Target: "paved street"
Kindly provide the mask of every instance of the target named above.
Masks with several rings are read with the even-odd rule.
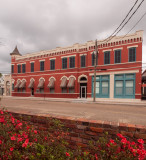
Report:
[[[146,125],[146,105],[138,105],[112,104],[101,104],[78,102],[79,101],[71,102],[50,101],[44,100],[24,98],[25,99],[8,97],[9,98],[3,97],[1,101],[1,105],[5,107],[10,111],[17,112],[22,112],[32,114],[36,114],[43,115],[48,114],[54,116],[56,115],[63,116],[78,118],[84,118],[92,120],[99,120],[110,121],[127,123],[136,124]]]

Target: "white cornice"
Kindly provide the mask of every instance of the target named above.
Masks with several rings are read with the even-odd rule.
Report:
[[[127,46],[127,48],[139,47],[137,46],[139,45],[135,45],[131,46]]]
[[[31,58],[35,58],[36,59],[54,56],[61,55],[59,56],[63,55],[77,53],[87,51],[94,50],[95,42],[95,41],[90,40],[92,41],[87,41],[86,43],[82,44],[77,43],[71,46],[65,47],[58,47],[55,49],[43,51],[33,53],[29,54],[26,54],[22,56],[18,56],[17,55],[16,60],[22,60],[26,61],[26,59],[30,58],[31,61]],[[107,39],[102,40],[98,41],[98,45],[100,45],[99,49],[103,49],[111,47],[115,47],[120,46],[125,44],[129,45],[127,44],[138,42],[142,42],[143,36],[143,32],[141,29],[140,31],[136,31],[135,33],[122,36],[116,36],[111,39],[112,40],[107,41]],[[137,40],[138,38],[138,41]],[[131,41],[132,39],[132,42]],[[122,43],[123,42],[125,43]]]

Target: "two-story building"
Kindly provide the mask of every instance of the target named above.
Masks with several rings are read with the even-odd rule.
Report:
[[[94,61],[95,41],[89,41],[84,44],[79,44],[77,43],[71,46],[67,47],[58,47],[55,49],[37,52],[38,53],[33,53],[21,55],[16,47],[11,54],[12,80],[12,96],[28,96],[43,97],[66,98],[90,98],[93,96],[94,80]],[[112,39],[107,42],[107,40],[102,40],[98,41],[98,53],[96,71],[96,98],[107,98],[111,99],[118,98],[141,99],[141,83],[142,61],[142,49],[143,31],[138,31],[133,34],[126,35],[113,37]]]

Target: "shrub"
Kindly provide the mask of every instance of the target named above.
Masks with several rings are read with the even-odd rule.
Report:
[[[9,113],[3,109],[4,110],[0,110],[0,160],[19,160],[23,159],[28,160],[71,160],[127,160],[143,160],[146,155],[146,150],[144,150],[143,143],[144,143],[142,139],[138,139],[138,143],[128,141],[127,139],[120,134],[117,135],[117,139],[113,140],[114,139],[109,139],[107,135],[105,137],[101,137],[93,146],[92,140],[89,146],[88,151],[83,151],[79,148],[75,150],[69,149],[69,145],[64,138],[69,134],[64,130],[63,125],[60,121],[54,119],[50,120],[47,120],[48,129],[39,129],[37,125],[31,125],[28,121],[28,123],[22,120],[19,120],[13,117],[11,113]]]

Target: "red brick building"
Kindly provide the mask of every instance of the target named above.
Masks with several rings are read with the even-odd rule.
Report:
[[[84,44],[79,44],[77,43],[71,46],[67,47],[58,47],[52,50],[42,51],[35,53],[21,55],[16,47],[14,51],[10,54],[11,56],[12,78],[12,96],[28,96],[43,97],[66,98],[90,98],[93,96],[94,66],[94,59],[95,41],[89,41]],[[141,99],[141,89],[142,55],[142,49],[143,31],[138,31],[133,34],[122,36],[115,37],[109,41],[105,40],[98,41],[98,54],[96,72],[96,98],[108,98],[112,99],[116,98]]]

